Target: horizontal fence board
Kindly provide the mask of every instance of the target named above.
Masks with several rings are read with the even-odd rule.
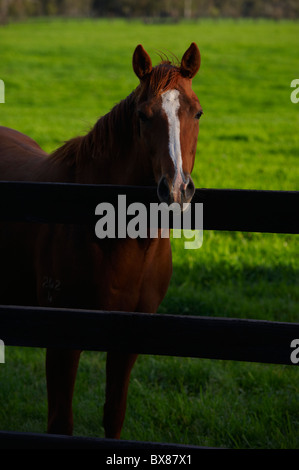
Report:
[[[28,450],[32,449],[37,450],[53,449],[78,450],[84,449],[88,450],[109,451],[116,451],[121,452],[120,456],[125,452],[145,451],[153,454],[157,453],[164,454],[168,453],[174,455],[178,454],[183,455],[198,453],[199,451],[211,449],[212,448],[187,445],[171,444],[150,442],[146,442],[123,440],[107,439],[59,435],[54,435],[34,433],[26,433],[18,432],[0,431],[0,449],[24,449]],[[179,463],[180,459],[176,462]]]
[[[116,207],[119,193],[126,195],[128,205],[134,202],[141,202],[148,208],[151,203],[159,203],[155,187],[116,186],[104,185],[89,185],[58,183],[2,182],[0,184],[0,220],[5,221],[47,222],[89,224],[94,226],[99,217],[95,215],[95,207],[102,202],[110,202]],[[192,209],[192,228],[195,228],[195,203],[203,203],[203,230],[243,231],[279,233],[299,233],[299,220],[298,216],[299,198],[299,191],[271,191],[224,189],[196,189],[191,205]]]
[[[0,306],[0,336],[6,345],[34,347],[64,348],[106,351],[125,351],[133,353],[231,360],[292,365],[290,357],[292,350],[290,346],[292,339],[299,338],[299,323],[289,323],[254,320],[154,314],[98,311],[56,308]]]
[[[299,205],[299,192],[293,191],[270,191],[227,189],[197,189],[193,199],[193,204],[199,202],[203,202],[203,217],[204,229],[253,232],[284,233],[288,233],[299,234],[299,219],[298,215]]]

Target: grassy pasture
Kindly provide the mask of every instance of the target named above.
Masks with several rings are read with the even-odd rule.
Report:
[[[193,40],[198,43],[202,56],[202,67],[193,85],[205,112],[200,122],[197,159],[193,175],[196,187],[284,190],[298,190],[299,172],[299,106],[290,101],[290,82],[299,75],[299,24],[295,22],[243,21],[205,21],[167,25],[146,25],[140,22],[77,20],[41,20],[33,22],[12,24],[0,28],[0,77],[5,83],[5,104],[0,104],[0,124],[17,129],[31,136],[48,152],[73,136],[87,132],[96,119],[138,86],[131,65],[132,52],[138,43],[142,43],[156,64],[159,60],[156,50],[171,51],[180,57]],[[122,437],[128,439],[186,443],[199,445],[240,448],[299,448],[299,403],[298,370],[294,367],[180,358],[141,356],[132,372],[127,415]],[[222,233],[210,231],[204,233],[203,247],[198,250],[184,250],[182,240],[173,239],[174,273],[168,293],[160,308],[161,313],[192,314],[298,322],[298,236],[249,233]],[[46,426],[46,398],[43,349],[6,348],[6,364],[0,364],[0,429],[43,432]],[[75,435],[103,436],[102,419],[105,379],[104,370],[105,354],[84,352],[81,359],[74,397]]]

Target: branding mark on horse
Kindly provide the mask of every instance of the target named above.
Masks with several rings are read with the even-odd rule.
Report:
[[[44,276],[42,284],[42,288],[46,291],[47,295],[47,299],[50,304],[53,300],[53,295],[55,292],[59,292],[61,289],[61,281],[59,280],[55,280],[50,277],[46,276]]]

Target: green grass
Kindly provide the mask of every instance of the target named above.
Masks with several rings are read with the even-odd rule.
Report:
[[[193,86],[205,111],[200,124],[197,158],[193,176],[197,187],[285,190],[298,190],[299,172],[299,106],[290,101],[290,82],[298,76],[299,23],[295,22],[245,21],[205,21],[163,25],[145,25],[139,21],[41,20],[34,22],[11,24],[0,29],[1,57],[0,77],[6,84],[6,104],[0,104],[0,124],[15,128],[35,138],[49,152],[72,136],[85,133],[99,116],[109,111],[113,105],[130,93],[138,84],[131,67],[132,53],[137,43],[142,43],[157,64],[156,49],[168,49],[180,57],[193,40],[198,43],[202,56],[202,66]],[[127,415],[122,437],[126,439],[148,440],[234,448],[299,448],[299,403],[298,370],[294,367],[182,358],[140,356],[132,374]],[[198,250],[184,250],[182,240],[173,240],[174,273],[168,293],[160,308],[160,312],[298,322],[298,236],[249,233],[222,233],[209,231],[204,233],[203,246]],[[46,429],[46,398],[43,350],[27,348],[6,348],[6,363],[0,366],[0,429],[42,432]],[[75,435],[103,436],[102,419],[105,379],[105,354],[85,352],[81,359],[74,399]]]

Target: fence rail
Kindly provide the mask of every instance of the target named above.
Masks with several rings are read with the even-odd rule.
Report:
[[[74,309],[50,308],[0,305],[0,334],[6,345],[34,347],[72,348],[87,350],[119,350],[147,354],[182,356],[293,365],[291,343],[294,338],[299,338],[299,323],[272,322],[257,320],[169,315],[152,315],[143,313],[90,311]],[[95,206],[104,201],[117,205],[118,194],[126,194],[127,204],[137,201],[148,207],[151,202],[158,202],[155,188],[48,183],[0,182],[0,221],[9,222],[50,223],[95,224]],[[203,203],[203,230],[210,230],[261,232],[299,234],[299,192],[213,189],[197,189],[191,205],[193,210],[192,223],[194,228],[194,208],[196,203]],[[83,438],[68,438],[64,436],[48,436],[0,431],[0,448],[84,448],[137,450],[183,451],[190,452],[195,447],[150,443],[120,442]]]
[[[148,208],[151,202],[159,203],[155,187],[68,184],[64,183],[43,183],[11,182],[0,181],[0,221],[14,221],[72,223],[95,225],[95,208],[101,201],[109,202],[116,207],[119,193],[126,195],[128,205],[137,201],[142,203]],[[203,230],[243,231],[254,232],[287,233],[294,234],[299,232],[299,219],[298,215],[299,201],[299,191],[271,191],[224,189],[197,189],[190,205],[193,210],[192,227],[195,228],[194,209],[196,203],[203,203]]]
[[[299,323],[274,322],[257,320],[154,314],[70,309],[8,306],[0,306],[0,327],[1,337],[6,345],[39,347],[44,348],[63,348],[102,351],[125,351],[133,353],[232,360],[293,365],[290,356],[292,351],[291,342],[294,338],[299,338]]]
[[[82,449],[87,450],[93,450],[111,452],[117,448],[119,454],[130,452],[132,456],[137,451],[139,456],[144,450],[148,453],[179,454],[183,455],[192,454],[192,461],[195,454],[201,454],[201,451],[211,449],[206,447],[150,442],[146,442],[122,440],[116,441],[112,439],[94,438],[79,436],[51,435],[36,433],[0,431],[0,449],[16,449],[36,450],[40,449],[45,450],[49,449],[78,450]]]

